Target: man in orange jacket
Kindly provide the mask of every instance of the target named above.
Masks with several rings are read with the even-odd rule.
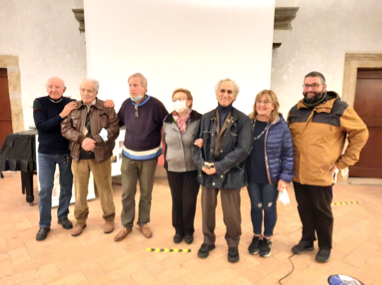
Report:
[[[288,121],[292,136],[295,154],[294,173],[293,183],[300,217],[303,226],[302,237],[299,243],[292,248],[292,252],[296,254],[315,249],[313,245],[317,234],[319,251],[316,257],[316,262],[328,262],[332,246],[333,216],[331,206],[333,195],[332,187],[338,172],[342,172],[357,162],[361,151],[368,139],[368,132],[367,127],[355,111],[334,92],[326,90],[325,76],[318,72],[311,72],[305,76],[303,87],[304,98],[290,110]],[[349,143],[344,152],[346,137]]]

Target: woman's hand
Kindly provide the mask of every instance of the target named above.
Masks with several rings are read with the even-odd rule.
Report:
[[[194,145],[198,146],[200,148],[204,147],[203,146],[203,139],[199,138],[200,139],[195,140]]]
[[[288,183],[283,180],[280,179],[278,182],[278,185],[277,190],[280,191],[287,188],[288,184]]]

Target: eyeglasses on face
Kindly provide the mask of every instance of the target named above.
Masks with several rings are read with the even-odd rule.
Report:
[[[256,100],[256,104],[261,105],[263,103],[265,105],[267,105],[273,103],[267,100],[261,101],[263,100],[258,99],[260,100]]]
[[[174,103],[178,101],[182,102],[187,100],[187,98],[179,98],[175,99],[172,99],[173,104]]]
[[[220,89],[219,92],[222,93],[226,93],[230,95],[233,94],[233,90]]]
[[[311,88],[316,89],[321,85],[324,85],[322,84],[312,83],[314,84],[304,84],[301,86],[305,89],[309,89],[309,87],[313,87]]]

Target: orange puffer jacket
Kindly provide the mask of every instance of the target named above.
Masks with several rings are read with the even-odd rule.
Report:
[[[290,110],[288,117],[288,121],[292,136],[295,156],[294,171],[294,176],[293,181],[303,184],[321,186],[328,186],[332,185],[332,180],[331,169],[335,163],[340,170],[353,165],[358,161],[361,150],[367,142],[368,136],[368,131],[366,126],[353,108],[349,107],[347,103],[341,100],[338,94],[334,92],[327,92],[328,100],[312,109],[310,109],[304,105],[302,100]],[[349,143],[344,150],[346,138]]]

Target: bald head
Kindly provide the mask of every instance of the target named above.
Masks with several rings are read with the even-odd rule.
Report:
[[[53,77],[48,79],[46,86],[49,97],[50,97],[53,99],[58,99],[62,97],[66,89],[64,81],[61,78],[57,77]]]

